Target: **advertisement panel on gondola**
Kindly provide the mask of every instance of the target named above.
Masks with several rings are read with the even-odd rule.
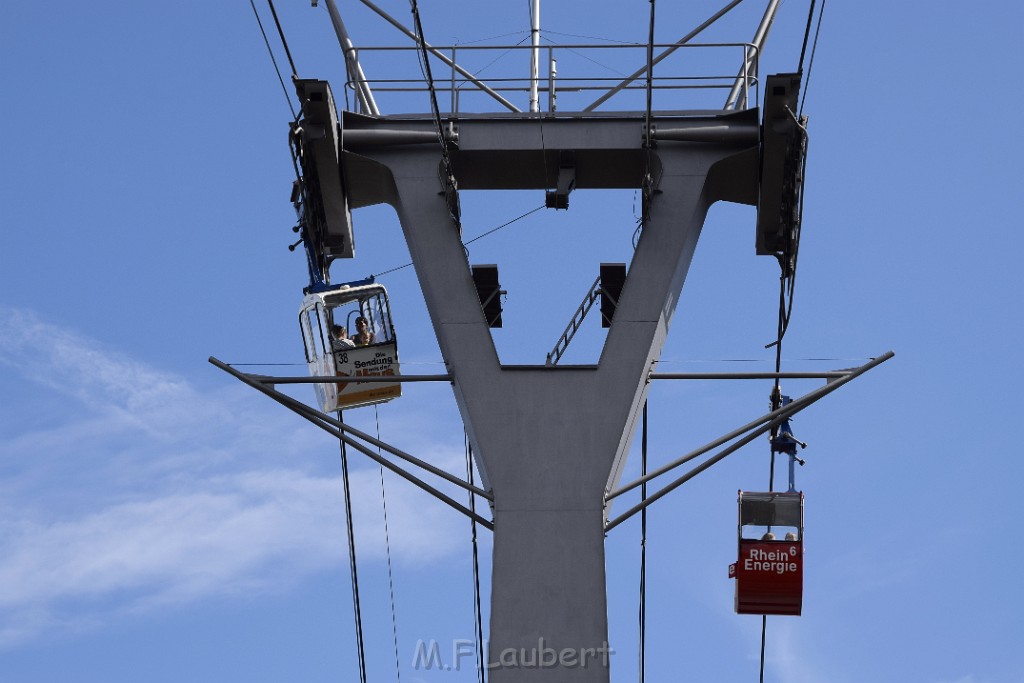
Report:
[[[802,606],[803,564],[802,542],[796,540],[754,540],[742,539],[739,544],[739,560],[729,567],[729,575],[738,581],[735,596],[735,609],[737,613],[748,614],[800,615]]]
[[[370,346],[348,348],[334,351],[335,375],[341,377],[380,377],[399,375],[399,364],[395,346],[392,342]],[[400,382],[388,383],[351,382],[337,385],[337,404],[339,408],[356,406],[395,398],[401,395],[401,386]]]

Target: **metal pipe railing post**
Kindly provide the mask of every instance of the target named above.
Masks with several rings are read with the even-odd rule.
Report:
[[[553,114],[557,108],[556,102],[557,98],[556,91],[557,63],[554,57],[554,48],[550,45],[548,49],[549,65],[548,103],[548,111]]]
[[[770,0],[753,39],[751,43],[755,46],[757,55],[759,56],[774,20],[777,9],[781,0]],[[748,60],[745,60],[740,72],[729,93],[724,109],[729,109],[734,107],[739,96],[744,72],[746,71]]]
[[[451,66],[451,77],[450,110],[453,115],[457,112],[456,87],[456,79],[454,66]],[[451,61],[452,65],[456,64],[456,46],[453,45],[451,49]]]
[[[348,33],[336,4],[335,0],[326,0],[328,11],[346,62],[346,69],[351,80],[355,81],[357,96],[365,112],[378,117],[380,112],[377,106],[358,58],[358,53]]]
[[[531,23],[531,44],[530,91],[530,105],[529,109],[531,113],[539,113],[540,109],[539,102],[539,60],[540,26],[540,0],[532,0]]]
[[[749,101],[749,65],[750,55],[749,48],[744,44],[743,51],[743,98],[745,106]]]

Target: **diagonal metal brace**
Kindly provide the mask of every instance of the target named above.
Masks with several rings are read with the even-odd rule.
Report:
[[[523,113],[521,110],[470,72],[461,67],[439,50],[426,42],[370,0],[359,0],[366,6],[411,39],[418,45],[422,44],[425,49],[450,67],[468,79],[470,83],[492,97],[506,108],[515,113]]]
[[[641,76],[647,73],[649,68],[657,64],[695,37],[740,3],[743,0],[731,0],[728,4],[696,28],[678,40],[676,44],[663,51],[659,55],[648,60],[648,64],[636,71],[604,94],[582,110],[585,112],[594,111],[597,107],[630,84]]]
[[[253,388],[261,392],[365,455],[382,466],[388,469],[489,529],[493,530],[493,523],[459,503],[447,495],[358,442],[347,436],[345,432],[350,432],[448,481],[488,500],[493,502],[493,495],[446,472],[374,438],[330,416],[259,382],[236,370],[214,357],[210,357],[209,362]]]
[[[610,500],[688,462],[752,429],[751,433],[664,487],[606,524],[607,532],[687,481],[714,465],[800,411],[852,380],[893,357],[894,353],[890,351],[849,372],[841,378],[830,381],[823,387],[808,393],[785,406],[773,411],[646,475],[609,493],[606,497],[606,501]]]

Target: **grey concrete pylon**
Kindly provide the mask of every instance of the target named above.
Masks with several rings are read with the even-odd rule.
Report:
[[[578,187],[640,187],[646,168],[651,170],[656,188],[648,203],[648,215],[597,367],[502,367],[473,284],[466,256],[439,182],[440,148],[435,144],[395,144],[397,130],[429,131],[430,122],[418,119],[348,117],[345,125],[360,128],[359,147],[345,150],[345,177],[352,207],[386,201],[396,209],[485,484],[492,490],[495,527],[488,664],[492,683],[601,683],[609,681],[604,538],[605,490],[617,480],[647,391],[646,375],[659,357],[709,205],[720,198],[755,204],[757,187],[757,111],[737,115],[655,116],[660,126],[712,131],[700,141],[667,141],[650,151],[642,149],[644,115],[545,120],[542,136],[536,117],[463,119],[458,122],[458,149],[452,151],[453,168],[462,188],[550,188],[567,158],[574,165]],[[375,127],[387,132],[387,143],[372,144]]]

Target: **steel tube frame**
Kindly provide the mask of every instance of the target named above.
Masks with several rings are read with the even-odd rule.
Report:
[[[418,44],[422,42],[425,49],[465,77],[474,85],[489,95],[512,112],[522,113],[521,110],[477,78],[475,75],[459,66],[440,51],[436,49],[407,28],[376,5],[370,0],[359,0],[365,5]]]
[[[795,413],[812,404],[865,372],[890,359],[895,355],[891,350],[855,369],[850,370],[846,374],[790,403],[783,407],[768,413],[697,449],[651,472],[646,475],[607,494],[606,502],[695,458],[767,422],[770,423],[761,433]]]
[[[735,82],[735,75],[675,76],[661,76],[651,86],[651,90],[675,90],[718,89],[729,91]],[[552,61],[548,84],[538,87],[538,92],[549,92],[549,110],[554,111],[557,107],[555,100],[557,95],[556,86],[557,75],[554,56],[559,48],[574,51],[586,49],[639,49],[647,45],[632,45],[579,44],[567,46],[546,46]],[[580,93],[587,91],[608,92],[608,85],[573,85],[577,83],[615,83],[621,85],[623,90],[635,90],[646,89],[646,84],[622,84],[621,77],[584,76],[566,78],[564,92]],[[471,51],[496,50],[513,51],[532,50],[532,44],[520,45],[502,45],[480,46],[470,45],[448,46],[430,46],[430,50],[439,53],[443,50],[452,53],[443,60],[451,68],[452,78],[458,70],[455,54],[459,51]],[[375,85],[375,92],[423,92],[427,86],[411,84],[418,83],[423,79],[401,78],[376,78],[366,81]],[[529,93],[531,88],[529,78],[494,77],[486,79],[494,93]],[[756,55],[756,50],[752,43],[657,43],[652,47],[677,49],[686,47],[701,48],[743,48],[746,54]],[[416,47],[392,46],[366,46],[357,49],[361,53],[418,50],[418,42]],[[449,78],[448,85],[441,89],[461,91],[462,84],[472,82],[464,79],[453,84]],[[755,74],[746,79],[751,83],[758,82]],[[452,113],[456,113],[458,109],[457,102],[452,105]],[[699,85],[703,81],[716,81],[712,84]],[[658,135],[655,128],[654,138]],[[523,85],[505,85],[519,83]],[[757,61],[755,56],[750,60]]]
[[[743,0],[732,0],[729,4],[688,34],[681,38],[671,47],[662,52],[649,63],[651,68],[670,55],[677,49],[685,44],[705,30],[741,2]],[[648,66],[646,65],[615,86],[584,109],[584,112],[592,111],[623,89],[642,75],[647,72]]]
[[[345,59],[350,79],[355,81],[358,95],[366,112],[374,116],[379,116],[380,112],[377,106],[365,75],[359,62],[357,51],[346,28],[336,4],[335,0],[326,0],[329,14]]]
[[[322,376],[287,377],[245,374],[250,378],[263,384],[336,384],[359,383],[430,382],[451,382],[453,378],[449,375],[407,375],[356,377]]]
[[[263,385],[215,358],[210,356],[209,362],[276,401],[365,454],[373,460],[393,471],[444,502],[493,529],[493,525],[485,519],[480,517],[438,490],[346,436],[344,432],[349,432],[382,449],[441,478],[489,501],[493,501],[493,497],[490,493],[459,479],[453,475],[373,437],[343,422],[310,407],[295,399]]]
[[[763,426],[664,487],[656,493],[647,497],[639,503],[606,524],[605,531],[609,531],[702,472],[770,430],[795,413],[811,405],[833,391],[878,365],[893,357],[894,353],[890,351],[851,372],[850,374],[800,398],[786,406],[769,414],[778,415]],[[678,460],[655,471],[616,491],[613,495],[618,495],[639,485],[644,484],[653,478],[662,474],[710,449],[705,447],[700,453]]]
[[[651,504],[692,478],[716,464],[726,457],[768,431],[778,422],[774,422],[752,433],[688,472],[684,475],[666,486],[653,495],[644,496],[641,502],[606,524],[605,531],[609,531],[637,513],[645,510]],[[646,488],[647,480],[641,484]]]
[[[446,374],[428,375],[409,375],[350,377],[328,376],[305,376],[301,377],[257,375],[246,373],[248,377],[263,384],[311,384],[381,383],[452,382],[454,377]],[[703,373],[687,373],[653,372],[648,376],[648,380],[744,380],[767,379],[818,379],[835,380],[849,375],[853,370],[838,370],[821,372],[778,372],[720,373],[707,372]]]
[[[751,55],[744,51],[744,61],[739,73],[726,101],[725,109],[735,108],[741,92],[745,92],[744,88],[751,64],[757,65],[765,41],[774,19],[776,12],[781,0],[770,0],[768,5],[752,41],[755,53]],[[755,68],[755,76],[758,73]]]
[[[652,372],[649,376],[649,380],[742,380],[765,379],[820,379],[833,380],[849,375],[852,370],[841,370],[837,371],[817,372],[777,372],[723,373],[670,373]]]

